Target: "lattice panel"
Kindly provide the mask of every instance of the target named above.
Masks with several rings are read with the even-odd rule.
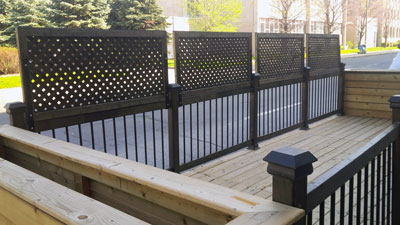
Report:
[[[257,67],[257,72],[261,74],[261,79],[285,80],[291,74],[290,78],[297,77],[301,77],[303,72],[304,64],[304,47],[303,37],[286,36],[259,36],[257,46],[258,44],[257,51],[258,58]]]
[[[340,69],[340,55],[339,35],[308,35],[308,46],[307,44],[308,51],[308,64],[311,68],[311,75],[324,75],[326,70],[331,70],[335,68]]]
[[[158,37],[65,37],[27,36],[27,57],[33,112],[42,112],[79,107],[140,98],[165,94],[165,78],[164,71],[163,38]]]
[[[241,82],[245,81],[249,81],[251,73],[251,37],[228,37],[224,35],[220,37],[177,37],[176,44],[176,50],[178,62],[177,64],[178,70],[178,81],[182,87],[182,91],[185,91]]]

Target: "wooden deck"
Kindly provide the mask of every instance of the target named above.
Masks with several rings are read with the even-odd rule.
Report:
[[[255,151],[244,149],[199,166],[184,172],[184,175],[228,187],[264,198],[269,199],[272,197],[272,177],[267,172],[267,163],[262,160],[270,151],[287,146],[291,146],[312,152],[319,159],[314,164],[314,172],[309,177],[309,182],[316,178],[339,162],[344,159],[364,145],[385,129],[391,125],[391,121],[387,119],[370,118],[350,116],[334,116],[310,125],[310,129],[306,131],[301,130],[297,130],[284,134],[272,139],[259,143],[260,149]]]

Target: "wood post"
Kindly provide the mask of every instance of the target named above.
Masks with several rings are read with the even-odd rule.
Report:
[[[399,191],[400,187],[400,136],[398,136],[393,147],[393,155],[392,157],[393,161],[392,182],[393,180],[392,187],[392,198],[393,196],[392,203],[392,223],[390,223],[394,225],[396,224],[400,224],[400,195]],[[400,123],[400,95],[394,95],[396,96],[392,96],[389,100],[390,104],[390,106],[392,109],[392,122],[395,123]]]
[[[252,90],[250,94],[250,145],[247,149],[255,150],[259,149],[257,139],[258,135],[257,131],[258,129],[258,100],[259,96],[258,95],[261,75],[258,73],[253,73],[251,77],[251,84]]]
[[[310,152],[290,147],[284,147],[269,153],[264,159],[264,161],[268,162],[268,171],[273,177],[272,191],[273,193],[273,201],[303,209],[306,209],[307,195],[307,176],[313,172],[313,168],[312,163],[318,160],[310,153]],[[296,224],[305,224],[305,217],[304,217]]]
[[[340,72],[338,82],[338,106],[339,114],[340,116],[344,116],[344,100],[345,80],[344,75],[345,77],[345,63],[341,63],[340,66]]]
[[[174,172],[179,172],[180,165],[179,148],[179,107],[181,104],[181,97],[180,93],[181,89],[181,86],[177,84],[169,84],[168,87],[168,124],[169,146],[169,160],[170,170]]]
[[[302,124],[300,128],[302,130],[308,130],[309,128],[308,122],[309,104],[309,80],[311,68],[312,67],[305,67],[304,69],[303,76],[302,89],[301,93],[302,99],[302,103],[301,101],[302,107],[302,111],[301,124]]]
[[[25,104],[21,102],[14,102],[10,103],[7,103],[5,106],[6,111],[9,115],[10,121],[10,125],[20,128],[28,130],[30,130],[28,125],[27,108]]]

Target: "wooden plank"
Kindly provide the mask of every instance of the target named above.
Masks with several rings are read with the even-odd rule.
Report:
[[[67,224],[58,220],[52,216],[40,209],[37,209],[34,204],[29,203],[25,201],[13,194],[2,188],[0,188],[0,200],[1,198],[0,208],[1,214],[5,215],[8,221],[10,221],[15,224],[26,225],[34,225],[38,224],[51,225],[53,224],[56,225]]]
[[[368,102],[349,102],[345,101],[344,104],[344,106],[345,108],[354,109],[373,110],[380,111],[392,112],[392,110],[389,105],[389,104],[370,103]]]
[[[379,96],[383,96],[390,97],[392,96],[400,93],[400,87],[397,89],[382,89],[364,88],[345,88],[345,95],[360,95]]]
[[[11,221],[6,217],[0,214],[0,224],[5,225],[17,225]]]
[[[362,102],[375,103],[388,104],[389,97],[383,96],[378,96],[360,95],[345,95],[344,100],[350,102]]]
[[[392,113],[391,112],[379,111],[371,110],[365,111],[367,110],[353,109],[345,108],[345,114],[357,116],[366,117],[370,117],[387,119],[391,119],[392,115]]]
[[[99,152],[83,147],[61,141],[55,141],[51,138],[9,126],[0,126],[0,143],[8,147],[36,157],[66,169],[136,196],[205,223],[212,224],[224,224],[236,217],[249,212],[278,211],[284,213],[289,210],[295,216],[303,214],[302,210],[278,204],[250,195],[180,175],[111,155]],[[31,139],[40,139],[34,143],[46,143],[37,145],[29,143]]]
[[[383,89],[388,89],[395,90],[399,88],[400,84],[400,82],[373,82],[355,81],[348,81],[346,82],[345,83],[345,87],[350,88],[364,88]]]
[[[17,224],[112,224],[148,224],[146,223],[78,193],[22,168],[15,165],[5,160],[0,159],[0,195],[2,200],[0,205],[2,214],[7,216],[8,219]]]
[[[144,220],[152,224],[163,225],[200,225],[205,224],[198,221],[194,220],[183,215],[175,212],[169,209],[165,208],[131,195],[127,193],[111,187],[107,186],[96,181],[91,181],[91,190],[93,198],[122,211],[137,218]]]
[[[345,78],[346,81],[368,81],[387,82],[400,82],[400,73],[396,72],[390,73],[378,73],[380,72],[374,73],[362,74],[356,73],[358,74],[353,74],[350,72],[346,71]]]

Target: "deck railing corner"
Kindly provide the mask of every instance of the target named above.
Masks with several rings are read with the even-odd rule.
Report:
[[[9,115],[10,121],[10,125],[24,129],[29,130],[30,130],[29,127],[27,117],[27,107],[24,103],[20,102],[10,102],[12,103],[8,103],[3,107],[6,109],[6,113]]]
[[[307,197],[307,178],[313,171],[312,163],[318,159],[312,154],[310,152],[295,148],[289,147],[284,147],[270,152],[264,159],[264,161],[268,162],[268,171],[273,177],[273,189],[273,201],[304,209],[306,205]],[[295,224],[305,224],[305,217]]]

